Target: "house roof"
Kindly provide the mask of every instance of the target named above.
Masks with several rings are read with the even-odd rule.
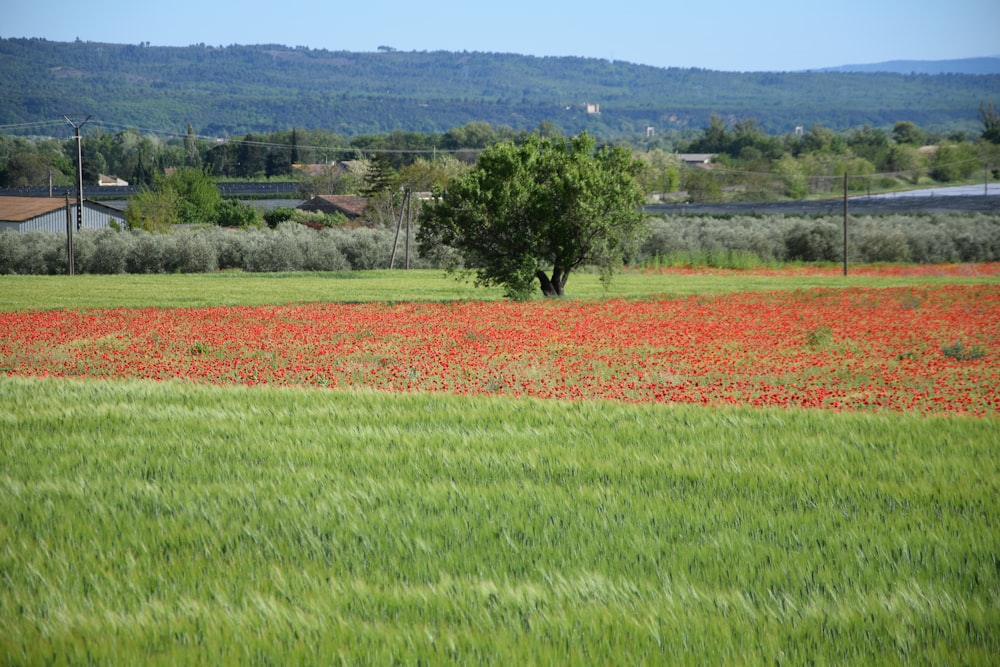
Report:
[[[297,208],[308,211],[320,211],[326,213],[341,213],[350,218],[360,217],[364,212],[368,203],[367,198],[357,195],[317,195],[302,204]]]
[[[678,155],[679,159],[685,163],[698,164],[705,164],[710,163],[715,156],[715,154],[709,153],[683,153]]]
[[[0,221],[11,222],[23,222],[65,207],[65,198],[48,197],[0,196]],[[70,198],[71,206],[76,204],[75,198]]]

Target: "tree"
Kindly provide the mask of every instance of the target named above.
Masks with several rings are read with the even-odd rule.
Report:
[[[42,155],[32,152],[22,152],[12,155],[7,161],[6,167],[0,174],[0,183],[8,187],[45,186],[51,177],[55,184],[60,185],[69,182],[55,166],[50,156]]]
[[[392,193],[398,189],[399,181],[398,175],[390,163],[385,153],[377,153],[369,163],[363,183],[359,193],[366,197],[371,198],[388,193]]]
[[[676,191],[680,183],[681,166],[680,161],[676,154],[667,152],[659,148],[639,153],[635,156],[645,164],[639,179],[644,191],[648,194],[662,194]]]
[[[184,160],[185,166],[196,168],[200,168],[202,162],[197,143],[197,139],[192,125],[188,124],[186,133],[183,140]]]
[[[264,172],[266,164],[266,157],[265,150],[260,140],[251,134],[247,134],[242,141],[238,142],[237,153],[237,159],[238,163],[235,169],[235,175],[239,177],[252,178]]]
[[[586,264],[601,266],[608,278],[613,268],[622,263],[627,252],[638,239],[642,219],[640,208],[644,196],[637,180],[641,165],[624,146],[604,147],[595,151],[595,140],[585,133],[569,139],[545,138],[530,134],[520,146],[508,141],[492,145],[481,153],[473,170],[451,182],[450,187],[426,207],[417,238],[421,254],[427,256],[444,246],[460,251],[467,267],[476,271],[478,285],[502,285],[508,297],[521,299],[529,297],[537,278],[542,292],[547,297],[562,296],[570,272]]]
[[[125,217],[132,228],[141,228],[151,231],[167,231],[172,224],[185,223],[215,224],[218,220],[218,210],[222,200],[217,185],[208,172],[198,169],[186,167],[178,169],[169,176],[155,176],[152,187],[145,187],[136,195],[130,198]]]
[[[725,121],[719,116],[713,113],[709,119],[709,125],[703,131],[702,136],[691,143],[688,148],[688,152],[701,153],[721,153],[726,152],[729,148],[732,138],[727,129]]]
[[[892,134],[893,140],[898,144],[921,146],[925,143],[926,134],[914,123],[910,121],[900,121],[894,124]]]
[[[984,140],[994,144],[1000,144],[1000,115],[995,108],[992,101],[987,104],[980,104],[980,114],[984,129],[981,136]]]
[[[217,220],[217,210],[222,200],[217,184],[208,171],[188,167],[175,170],[172,174],[154,183],[156,189],[171,189],[178,194],[178,218],[181,223],[194,223],[215,224]]]

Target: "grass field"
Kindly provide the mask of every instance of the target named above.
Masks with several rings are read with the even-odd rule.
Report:
[[[223,305],[255,305],[321,301],[360,302],[475,300],[498,300],[503,297],[501,288],[478,288],[436,270],[396,271],[329,273],[288,273],[282,274],[227,272],[212,274],[34,276],[0,275],[0,311],[30,309],[143,307],[193,307]],[[953,284],[995,284],[1000,282],[1000,263],[991,264],[914,267],[853,267],[851,275],[844,277],[840,266],[801,267],[797,269],[754,271],[667,270],[655,272],[629,271],[615,276],[607,289],[595,273],[573,273],[566,287],[569,298],[642,298],[657,294],[681,295],[847,286],[878,287]]]
[[[216,386],[180,381],[42,379],[11,376],[0,381],[0,664],[994,664],[1000,641],[1000,418],[912,413],[727,407],[277,387]],[[482,294],[436,276],[377,274],[351,282],[327,276],[182,276],[27,279],[0,276],[0,309],[73,308],[313,302],[319,285],[333,301],[471,299]],[[614,282],[625,295],[724,293],[748,288],[797,290],[831,276],[633,274]],[[868,276],[849,278],[861,287],[951,283],[996,284],[996,276]],[[587,299],[601,295],[596,277],[574,276]],[[993,349],[969,365],[996,363]]]
[[[619,404],[198,386],[185,383],[88,382],[11,379],[0,380],[2,418],[0,496],[2,573],[0,651],[10,664],[293,664],[297,663],[740,664],[990,664],[1000,650],[999,428],[996,420]]]

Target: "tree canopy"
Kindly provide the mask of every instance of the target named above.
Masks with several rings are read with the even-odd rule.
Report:
[[[461,252],[466,267],[475,271],[478,284],[503,286],[509,298],[525,298],[532,292],[536,277],[544,296],[562,296],[570,272],[584,265],[598,265],[610,276],[640,232],[643,192],[637,180],[641,165],[624,146],[606,146],[596,150],[596,140],[584,133],[569,139],[545,138],[533,134],[519,145],[512,142],[497,143],[482,152],[473,170],[451,182],[447,190],[426,207],[418,236],[421,252],[429,255],[445,245]]]

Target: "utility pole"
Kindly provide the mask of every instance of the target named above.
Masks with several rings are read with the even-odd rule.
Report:
[[[848,276],[848,175],[845,170],[844,179],[843,210],[843,275]]]
[[[73,240],[72,219],[70,202],[69,189],[65,194],[66,227],[67,233],[67,275],[74,275],[74,257]]]
[[[407,187],[403,190],[404,194],[400,209],[400,214],[394,239],[389,264],[389,269],[393,268],[398,242],[398,238],[403,227],[404,215],[406,220],[404,248],[405,246],[405,269],[410,269],[410,263],[409,241],[410,231],[410,207],[411,189]]]
[[[81,130],[82,126],[88,122],[92,116],[88,115],[83,121],[78,124],[73,122],[68,116],[64,116],[65,120],[74,128],[77,150],[77,230],[82,229],[83,209],[84,196],[83,191],[82,145]]]

